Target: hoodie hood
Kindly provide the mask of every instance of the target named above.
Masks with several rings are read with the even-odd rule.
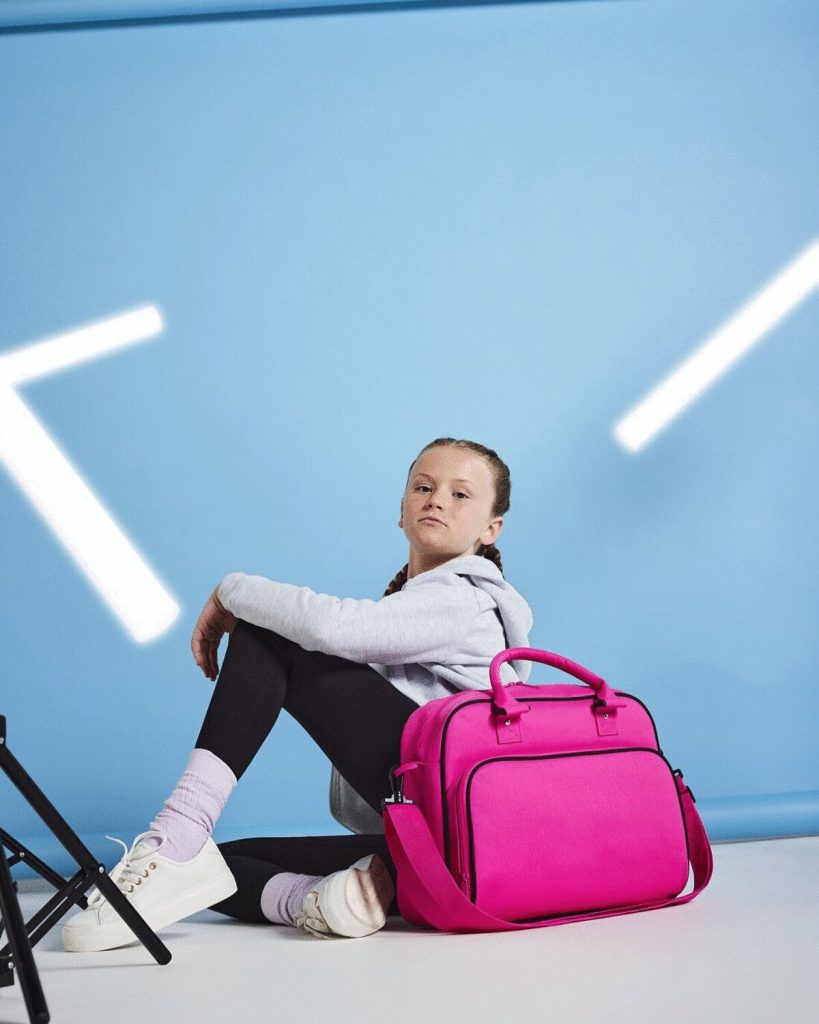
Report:
[[[433,573],[451,572],[468,578],[472,584],[490,595],[494,602],[505,634],[507,648],[529,647],[529,633],[533,624],[533,614],[529,605],[519,592],[506,580],[495,563],[486,557],[478,555],[463,555],[452,559],[424,573],[419,573],[403,586],[411,586],[413,581]],[[514,660],[509,663],[521,681],[526,681],[531,671],[532,662]]]

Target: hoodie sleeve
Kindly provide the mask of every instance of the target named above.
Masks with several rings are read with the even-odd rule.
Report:
[[[226,576],[218,587],[218,599],[236,617],[276,632],[310,651],[319,651],[363,664],[446,663],[454,653],[463,649],[461,643],[480,610],[472,585],[463,584],[458,576],[438,575],[435,579],[406,588],[380,600],[344,598],[314,592],[311,588],[273,581],[258,575],[231,573]]]

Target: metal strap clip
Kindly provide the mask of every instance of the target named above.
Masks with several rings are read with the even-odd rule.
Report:
[[[388,776],[392,791],[392,796],[381,800],[382,812],[385,804],[414,804],[414,801],[404,797],[403,791],[404,785],[404,778],[403,773],[399,776],[394,775],[394,770],[399,765],[393,765],[389,770]]]

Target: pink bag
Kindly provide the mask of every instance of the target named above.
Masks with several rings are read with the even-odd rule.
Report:
[[[559,654],[531,648],[509,648],[495,655],[490,666],[491,690],[467,691],[426,703],[411,715],[402,731],[401,764],[390,769],[393,796],[381,802],[386,840],[397,869],[397,900],[402,916],[413,924],[454,932],[499,931],[546,926],[653,909],[690,901],[707,885],[712,873],[711,848],[691,791],[662,754],[652,716],[639,698],[610,688],[605,680]],[[519,658],[557,667],[587,684],[532,685],[500,682],[500,664]],[[689,858],[693,869],[693,891],[679,897],[689,879]]]

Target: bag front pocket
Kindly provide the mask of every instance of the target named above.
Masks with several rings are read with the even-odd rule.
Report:
[[[655,749],[622,748],[614,750],[544,755],[505,756],[484,760],[465,773],[456,788],[456,879],[469,899],[484,911],[513,921],[639,904],[677,896],[688,881],[687,840],[682,807],[670,765]]]

